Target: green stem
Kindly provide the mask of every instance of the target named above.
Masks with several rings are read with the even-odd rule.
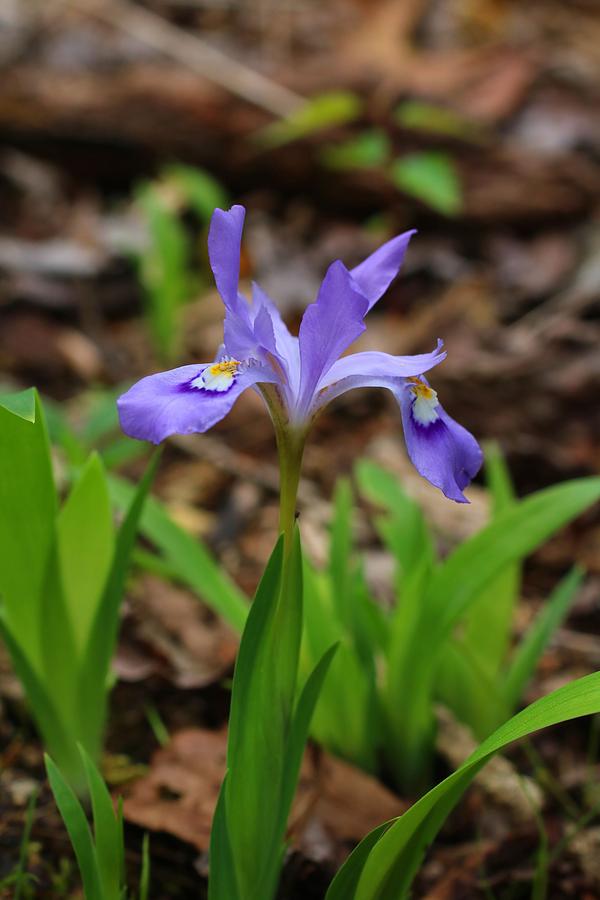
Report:
[[[285,557],[289,555],[295,526],[297,493],[305,441],[305,436],[304,432],[295,431],[288,426],[281,429],[276,429],[280,471],[280,499],[279,522],[280,531],[284,536]]]

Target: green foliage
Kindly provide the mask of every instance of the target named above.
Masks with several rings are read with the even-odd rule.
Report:
[[[356,136],[340,143],[325,145],[321,151],[320,156],[323,163],[330,168],[340,170],[348,170],[383,166],[389,157],[391,150],[391,143],[386,133],[380,129],[364,130]]]
[[[389,172],[391,180],[398,189],[420,200],[446,216],[456,216],[462,209],[462,191],[459,176],[452,159],[445,153],[431,151],[412,154],[397,158],[392,162]]]
[[[227,206],[227,196],[217,181],[207,172],[180,165],[166,167],[158,181],[142,183],[137,190],[136,201],[144,216],[148,231],[148,246],[136,256],[140,281],[145,295],[148,324],[157,352],[163,362],[172,362],[178,355],[181,338],[181,309],[194,295],[202,281],[194,264],[193,248],[181,215],[191,209],[203,225],[207,225],[216,206]]]
[[[85,779],[75,741],[81,741],[89,754],[96,759],[100,749],[104,723],[110,661],[116,639],[119,607],[138,519],[151,476],[151,469],[142,483],[119,532],[114,531],[105,471],[98,457],[93,453],[81,468],[64,503],[59,510],[43,411],[36,393],[27,391],[19,398],[0,399],[0,465],[5,475],[0,484],[0,533],[2,560],[0,567],[0,630],[24,687],[33,716],[49,750],[77,790],[85,790]]]
[[[83,748],[79,746],[79,753],[89,795],[91,799],[93,833],[88,822],[84,809],[65,776],[49,755],[45,756],[46,769],[53,794],[68,833],[77,861],[84,889],[85,900],[125,900],[129,895],[125,883],[123,823],[120,800],[115,811],[108,789],[99,771]],[[147,900],[149,888],[149,860],[147,836],[145,836],[142,854],[142,867],[138,900]]]
[[[428,780],[428,764],[433,754],[434,726],[433,705],[440,697],[483,738],[513,710],[560,615],[564,615],[574,589],[573,580],[549,604],[553,611],[543,628],[537,625],[535,639],[528,639],[518,652],[527,661],[518,663],[519,678],[509,675],[513,658],[509,650],[513,616],[499,616],[488,592],[510,573],[513,586],[515,566],[563,526],[600,498],[600,479],[590,478],[567,482],[506,504],[482,530],[462,543],[441,564],[432,556],[431,541],[421,537],[425,524],[413,504],[413,515],[405,515],[408,499],[401,508],[397,491],[381,489],[386,477],[374,464],[362,463],[357,471],[360,486],[367,494],[385,504],[386,514],[379,530],[398,562],[399,600],[389,619],[389,646],[385,661],[383,700],[386,757],[400,786],[411,789]],[[486,630],[494,635],[498,661],[493,672],[481,661],[479,639]],[[469,614],[478,608],[477,629],[469,630]],[[401,538],[402,520],[412,521]],[[425,548],[417,553],[409,548]]]
[[[416,100],[402,102],[394,112],[394,120],[404,128],[412,129],[446,137],[451,137],[469,141],[478,140],[481,136],[481,128],[471,120],[466,119],[450,109]]]
[[[352,92],[339,90],[317,95],[309,100],[288,116],[262,129],[256,139],[262,144],[269,147],[277,147],[299,139],[307,137],[317,132],[354,121],[360,116],[363,106],[362,100]]]
[[[298,695],[297,677],[302,623],[302,562],[298,533],[287,558],[282,537],[277,544],[263,576],[246,622],[235,668],[229,724],[226,778],[222,786],[211,834],[211,870],[209,884],[209,900],[270,900],[275,895],[283,856],[286,825],[299,774],[300,765],[313,710],[335,648],[328,648]]]
[[[600,672],[574,681],[527,707],[499,728],[483,742],[462,766],[426,794],[403,815],[368,835],[337,874],[326,895],[326,900],[401,900],[409,895],[410,887],[427,848],[451,811],[478,772],[492,756],[512,743],[543,728],[600,711]]]

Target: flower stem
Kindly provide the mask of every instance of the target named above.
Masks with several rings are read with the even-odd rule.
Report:
[[[296,502],[303,454],[305,442],[305,432],[292,429],[288,426],[276,429],[280,471],[280,510],[279,523],[280,531],[284,536],[284,551],[286,558],[290,552],[296,519]]]

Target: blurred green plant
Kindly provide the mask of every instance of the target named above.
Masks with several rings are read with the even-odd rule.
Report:
[[[117,633],[120,602],[141,509],[152,478],[153,466],[149,467],[118,531],[114,528],[105,471],[98,456],[92,453],[79,470],[65,502],[59,508],[44,414],[36,391],[32,389],[17,394],[0,397],[0,466],[4,476],[0,481],[0,631],[24,688],[34,718],[46,744],[77,791],[85,790],[85,779],[75,742],[80,741],[92,757],[97,758],[101,748],[109,685],[109,668]]]
[[[445,137],[450,137],[468,141],[477,141],[482,139],[483,135],[481,126],[472,120],[465,118],[449,108],[414,100],[406,100],[395,109],[393,116],[394,121],[405,128],[424,132]]]
[[[420,152],[394,157],[391,141],[386,133],[380,129],[364,130],[348,140],[325,145],[320,151],[320,160],[327,167],[338,171],[372,169],[391,181],[397,189],[412,196],[446,216],[456,216],[462,210],[462,187],[458,172],[451,156],[447,152],[432,151]]]
[[[140,184],[137,189],[135,198],[138,208],[142,211],[148,232],[148,245],[136,255],[138,273],[145,297],[145,312],[157,354],[162,362],[172,362],[179,355],[182,333],[181,313],[183,305],[195,295],[203,283],[202,271],[194,257],[193,248],[182,216],[191,211],[203,226],[207,226],[215,208],[228,206],[228,197],[220,185],[208,172],[181,165],[172,165],[164,169],[158,179]]]
[[[389,169],[389,175],[396,188],[422,201],[445,216],[456,216],[462,209],[462,191],[458,173],[453,161],[447,153],[431,151],[411,154],[393,159]]]
[[[364,105],[360,97],[353,92],[338,90],[317,95],[311,98],[303,105],[288,116],[268,125],[255,135],[256,141],[264,146],[272,148],[281,146],[324,130],[354,121],[361,115]]]
[[[137,892],[128,892],[125,881],[124,846],[122,804],[119,800],[116,812],[107,787],[100,773],[84,749],[80,745],[78,748],[91,802],[93,825],[92,833],[84,809],[65,776],[49,755],[45,756],[46,770],[55,801],[64,822],[76,857],[82,881],[86,900],[134,900],[148,900],[150,864],[148,839],[145,835],[142,850],[142,862],[139,888]]]

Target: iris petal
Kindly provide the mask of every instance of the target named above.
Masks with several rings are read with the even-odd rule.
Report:
[[[446,497],[460,503],[468,503],[463,491],[480,469],[483,459],[482,452],[474,437],[447,414],[440,404],[436,409],[438,416],[437,420],[427,425],[420,424],[413,415],[413,407],[414,397],[409,387],[405,386],[397,396],[400,404],[405,438],[408,454],[418,472],[432,484],[440,489]]]
[[[417,231],[411,230],[393,238],[381,246],[360,264],[351,270],[351,275],[368,301],[367,312],[380,299],[399,272],[410,240]]]
[[[124,432],[131,437],[157,444],[172,434],[185,434],[205,432],[223,418],[230,410],[241,393],[254,383],[274,381],[272,373],[260,366],[248,366],[236,374],[229,389],[224,391],[212,391],[192,386],[192,382],[207,368],[207,364],[182,366],[172,370],[148,376],[135,383],[117,402],[121,427]]]
[[[321,285],[316,302],[307,306],[299,329],[299,342],[301,366],[300,391],[298,410],[302,415],[312,405],[313,395],[320,380],[347,347],[363,333],[365,326],[363,321],[367,308],[366,298],[358,291],[350,273],[340,261],[336,261],[330,267]]]

